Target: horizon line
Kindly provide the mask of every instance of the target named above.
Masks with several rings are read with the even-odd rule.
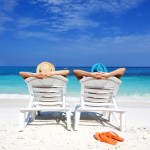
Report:
[[[132,67],[150,67],[150,66],[105,66],[108,67],[115,67],[122,68],[129,67],[127,68]],[[0,64],[0,67],[38,67],[36,66],[20,66],[16,65],[10,66],[11,65],[1,66]],[[66,68],[73,67],[92,67],[90,66],[54,66],[57,67],[62,67]]]

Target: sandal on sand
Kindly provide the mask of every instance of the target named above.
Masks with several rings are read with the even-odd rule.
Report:
[[[108,143],[109,144],[116,145],[117,143],[117,141],[113,139],[111,139],[111,138],[107,136],[106,132],[101,133],[97,132],[97,134],[96,132],[94,137],[98,140],[102,142]]]
[[[104,133],[109,137],[120,142],[123,142],[124,140],[125,139],[121,137],[114,132],[111,131],[109,132]]]
[[[96,132],[94,136],[95,139],[100,141],[100,136],[98,135],[102,133],[99,132]]]

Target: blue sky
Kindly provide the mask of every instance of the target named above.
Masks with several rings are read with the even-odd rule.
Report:
[[[43,61],[48,61],[53,63],[57,66],[90,66],[97,62],[102,63],[108,66],[150,66],[150,9],[150,0],[7,0],[0,0],[0,66],[35,66]]]

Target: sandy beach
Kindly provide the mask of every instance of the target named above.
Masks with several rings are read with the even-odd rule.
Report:
[[[94,121],[90,122],[81,122],[81,124],[78,131],[74,131],[73,128],[69,131],[66,130],[64,122],[62,120],[58,125],[55,119],[56,113],[51,113],[50,116],[43,116],[43,118],[38,118],[33,122],[28,125],[23,132],[19,132],[18,128],[19,116],[19,108],[28,106],[29,97],[24,95],[24,98],[20,97],[19,98],[11,97],[5,100],[2,96],[0,99],[0,119],[1,117],[0,124],[0,149],[4,149],[8,150],[13,149],[20,149],[24,150],[28,149],[46,150],[52,149],[53,150],[84,150],[82,149],[89,150],[95,150],[99,149],[108,150],[112,149],[128,150],[126,149],[135,150],[148,150],[150,146],[150,121],[149,117],[150,113],[150,102],[146,101],[129,101],[131,100],[123,101],[117,101],[119,108],[123,109],[127,111],[126,116],[126,132],[121,132],[117,130],[110,126],[105,126]],[[115,146],[98,141],[93,138],[94,132],[103,132],[106,131],[113,131],[115,132],[126,140],[123,142],[118,142]],[[70,97],[66,100],[70,103],[72,110],[75,103],[78,103],[80,97]]]

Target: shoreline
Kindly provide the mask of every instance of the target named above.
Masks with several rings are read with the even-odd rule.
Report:
[[[127,107],[150,107],[150,98],[149,96],[145,97],[139,96],[117,96],[116,101],[119,107],[121,106],[122,107],[126,106]],[[24,94],[25,95],[21,94],[0,94],[0,107],[5,106],[10,106],[15,107],[15,105],[19,107],[19,106],[24,105],[28,105],[30,99],[30,95]],[[77,103],[80,103],[80,96],[66,96],[66,102],[68,103],[72,106]]]
[[[148,94],[139,95],[135,94],[136,95],[117,95],[116,100],[119,101],[131,101],[129,100],[134,101],[138,101],[143,100],[141,101],[147,102],[149,101],[150,103],[150,94],[146,93]],[[28,94],[22,94],[14,93],[16,94],[12,93],[14,94],[10,93],[0,93],[0,100],[3,99],[29,99],[30,97],[30,95]],[[78,98],[80,97],[80,93],[74,94],[75,93],[71,94],[70,93],[66,95],[66,99],[73,98]]]
[[[30,95],[26,95],[12,94],[0,94],[0,108],[8,108],[6,107],[12,108],[16,108],[27,107],[30,99]],[[137,96],[137,98],[135,97],[126,96],[124,97],[118,97],[116,98],[116,102],[119,108],[150,108],[150,100],[149,96],[148,98]],[[78,103],[80,103],[80,97],[78,96],[66,96],[66,101],[69,105],[72,110],[74,110],[75,105]]]

